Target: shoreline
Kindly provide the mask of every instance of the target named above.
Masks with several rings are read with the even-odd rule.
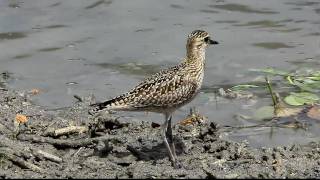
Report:
[[[220,138],[220,127],[213,122],[195,121],[190,124],[176,124],[173,130],[178,158],[182,168],[176,170],[172,167],[160,134],[160,128],[157,124],[149,122],[125,122],[114,114],[107,114],[94,118],[88,114],[88,106],[93,99],[89,97],[81,97],[70,107],[57,110],[47,110],[43,107],[33,104],[30,99],[31,93],[23,92],[2,88],[0,92],[0,178],[7,178],[320,178],[320,142],[315,142],[304,145],[281,146],[274,148],[252,148],[243,143],[229,142]],[[27,122],[17,123],[17,114],[27,117]]]

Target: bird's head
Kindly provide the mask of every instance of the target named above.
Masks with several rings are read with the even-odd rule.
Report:
[[[187,48],[194,49],[203,49],[210,45],[220,44],[216,41],[212,40],[208,33],[206,31],[200,30],[196,30],[189,34],[187,42]]]

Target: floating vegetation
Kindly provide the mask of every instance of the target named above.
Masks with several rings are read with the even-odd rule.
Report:
[[[294,93],[296,92],[291,92],[290,95],[286,96],[284,99],[285,102],[290,105],[297,106],[308,104],[313,104],[319,101],[320,100],[318,95],[312,93],[306,92]]]
[[[230,88],[230,90],[237,91],[242,90],[246,90],[252,88],[258,88],[259,86],[258,85],[248,84],[239,84],[241,85],[236,85]]]
[[[289,72],[272,68],[267,68],[265,69],[253,69],[250,71],[265,73],[270,76],[270,75],[275,76],[282,76],[284,80],[283,83],[287,85],[292,86],[299,89],[298,90],[301,92],[290,92],[289,95],[284,98],[284,100],[287,104],[291,105],[296,106],[307,104],[311,104],[318,103],[320,99],[318,95],[316,93],[320,93],[320,71],[314,71],[309,69],[304,71]]]
[[[235,115],[235,118],[247,121],[261,122],[258,124],[246,126],[230,127],[233,129],[269,127],[272,135],[272,127],[299,129],[306,129],[311,125],[311,121],[320,121],[320,98],[319,94],[320,90],[320,71],[309,69],[300,69],[293,71],[288,71],[272,68],[267,68],[263,69],[251,69],[250,71],[265,74],[265,81],[264,85],[255,82],[237,85],[235,85],[225,90],[224,89],[225,94],[240,94],[244,92],[255,94],[253,90],[264,88],[264,97],[269,93],[273,104],[264,106],[255,109],[252,115],[245,115],[239,114]],[[272,87],[273,85],[269,79],[269,78],[279,79],[276,84],[277,86],[276,92]],[[284,89],[286,90],[281,92],[281,97],[278,92]],[[220,96],[227,98],[229,96],[223,96],[220,92]]]

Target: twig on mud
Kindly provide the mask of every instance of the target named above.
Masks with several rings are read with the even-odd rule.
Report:
[[[44,137],[36,135],[31,135],[21,134],[17,136],[18,141],[19,140],[26,141],[30,141],[36,143],[46,143],[50,144],[64,148],[68,148],[69,147],[74,148],[88,146],[93,145],[99,142],[100,141],[105,139],[106,140],[111,138],[106,136],[100,137],[92,138],[76,140],[74,139],[67,139],[69,140],[61,139],[55,139],[48,137]]]
[[[78,95],[77,95],[72,96],[80,102],[83,102],[83,99]]]
[[[62,158],[61,158],[57,156],[41,150],[36,150],[33,152],[33,156],[34,155],[40,159],[44,158],[54,162],[60,163],[62,162]]]
[[[80,133],[78,134],[85,132],[89,131],[87,130],[89,129],[85,126],[70,126],[68,127],[67,127],[59,129],[54,130],[54,131],[53,135],[57,137],[58,136],[69,134],[76,133]]]
[[[74,157],[78,156],[78,153],[84,148],[82,147],[81,147],[77,150],[79,151],[77,151],[73,154],[73,158]]]
[[[21,167],[22,168],[26,168],[36,172],[41,172],[44,170],[38,166],[33,164],[26,161],[21,158],[9,153],[8,153],[4,155],[8,158],[7,159],[11,161],[15,164]]]

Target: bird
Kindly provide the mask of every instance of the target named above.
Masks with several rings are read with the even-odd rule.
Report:
[[[187,36],[186,51],[186,55],[178,65],[164,69],[146,78],[139,84],[129,91],[106,101],[99,103],[92,104],[88,114],[94,115],[99,112],[106,110],[121,111],[137,111],[152,112],[164,114],[165,119],[161,129],[161,134],[173,167],[179,168],[175,147],[173,140],[172,127],[172,114],[178,109],[193,100],[199,92],[204,78],[205,55],[206,49],[209,45],[220,44],[211,37],[209,33],[203,30],[194,30]]]

